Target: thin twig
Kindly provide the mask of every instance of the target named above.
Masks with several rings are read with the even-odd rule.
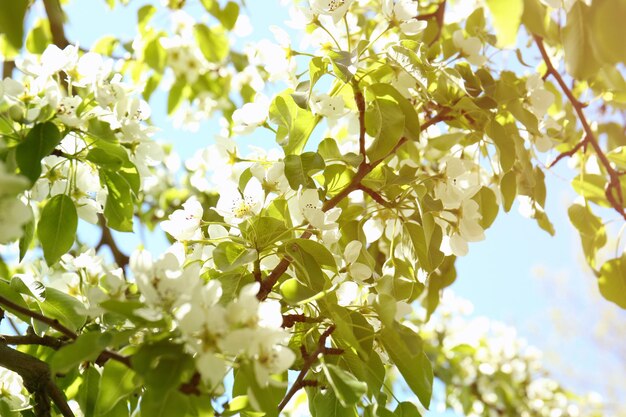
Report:
[[[102,232],[100,240],[96,246],[96,250],[98,250],[104,245],[108,246],[110,250],[117,265],[124,269],[128,265],[129,261],[129,257],[120,250],[115,241],[112,235],[110,228],[106,225],[106,221],[103,215],[99,213],[99,223],[101,227]]]
[[[323,203],[322,210],[325,212],[335,207],[352,192],[358,189],[364,177],[368,174],[388,157],[393,154],[410,139],[402,137],[394,148],[385,156],[376,161],[368,164],[364,158],[348,185],[337,194]],[[279,279],[287,270],[291,262],[287,257],[284,257],[261,284],[257,297],[261,301],[266,299]],[[452,108],[445,108],[438,114],[426,120],[421,126],[422,131],[426,129],[430,126],[449,119],[448,114]],[[303,239],[309,239],[313,234],[311,227],[299,237]]]
[[[552,63],[543,43],[543,39],[539,36],[533,35],[536,44],[546,65],[548,75],[553,76],[570,102],[582,126],[585,136],[574,148],[578,150],[588,144],[593,148],[598,158],[600,163],[606,169],[609,180],[605,188],[605,195],[611,206],[626,220],[626,213],[623,206],[624,202],[621,189],[620,174],[611,164],[596,138],[592,129],[588,122],[583,110],[584,106],[574,95]],[[564,156],[559,155],[554,163],[566,156],[571,156],[575,151],[568,155],[569,150]]]
[[[437,8],[434,12],[420,15],[414,17],[418,20],[425,21],[430,19],[435,18],[438,26],[437,32],[430,44],[431,45],[439,39],[441,35],[443,27],[444,21],[445,12],[445,8],[447,0],[443,0],[439,4]]]
[[[71,330],[61,324],[58,320],[47,317],[37,312],[31,310],[27,308],[21,306],[1,296],[0,297],[0,304],[4,306],[9,310],[19,313],[32,318],[45,324],[71,339],[77,339],[77,334]]]
[[[359,189],[367,194],[375,201],[379,204],[385,207],[389,208],[393,207],[393,204],[385,199],[381,194],[374,190],[362,184],[360,184],[358,188]]]
[[[322,321],[322,319],[317,317],[310,317],[303,314],[284,314],[282,317],[283,321],[281,327],[288,328],[293,327],[297,323],[318,323]]]
[[[26,335],[0,335],[0,340],[9,345],[37,345],[50,347],[56,350],[63,346],[64,342],[60,339],[48,335],[40,336],[33,334],[28,334]]]
[[[358,81],[353,78],[352,85],[355,101],[359,115],[359,152],[365,162],[366,157],[365,140],[366,129],[365,124],[365,100],[363,94],[358,85]]]
[[[326,347],[326,341],[335,329],[335,325],[330,325],[322,334],[318,342],[316,350],[311,354],[303,355],[305,361],[301,370],[296,379],[287,393],[278,406],[278,412],[282,411],[289,401],[297,391],[306,386],[311,386],[312,382],[305,382],[305,377],[308,372],[319,356],[325,354],[339,354],[343,352],[341,349],[331,348]]]

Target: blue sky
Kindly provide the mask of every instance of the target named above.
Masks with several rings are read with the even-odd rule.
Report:
[[[560,338],[555,338],[556,330],[549,318],[551,308],[555,303],[548,293],[558,294],[561,290],[552,286],[552,291],[546,291],[542,282],[532,274],[540,266],[550,274],[558,274],[570,277],[569,285],[583,288],[582,298],[588,295],[585,291],[597,291],[593,276],[586,272],[579,248],[578,237],[567,219],[567,204],[575,197],[566,179],[571,176],[564,166],[546,175],[548,192],[547,211],[556,228],[556,236],[552,237],[537,227],[533,220],[524,218],[518,214],[516,205],[509,214],[500,214],[494,224],[487,232],[486,241],[470,244],[470,255],[457,261],[459,279],[452,287],[456,294],[473,301],[476,315],[484,315],[516,326],[521,334],[532,344],[544,349],[559,349],[561,363],[548,358],[548,365],[560,373],[565,369],[562,365],[570,361],[579,364],[585,372],[591,372],[601,364],[595,360],[604,354],[588,342],[589,336],[584,334],[559,344]],[[69,18],[66,31],[71,42],[79,42],[82,47],[89,47],[98,37],[109,34],[129,39],[134,35],[137,9],[148,2],[133,0],[128,7],[118,6],[110,12],[102,0],[81,1],[73,0],[66,6]],[[176,131],[166,118],[164,94],[160,93],[152,103],[154,123],[162,129],[156,138],[177,142],[177,148],[184,158],[191,155],[195,149],[208,145],[212,134],[216,132],[216,121],[208,121],[197,134]],[[247,0],[247,11],[255,30],[249,39],[271,38],[270,25],[284,26],[283,21],[288,18],[287,8],[278,4],[278,0]],[[127,252],[137,243],[136,239],[117,234]],[[96,229],[83,228],[82,233],[95,242],[100,238]],[[594,320],[592,312],[579,311],[580,317],[572,317],[571,320]],[[600,380],[590,376],[584,388],[593,388]],[[157,251],[163,244],[152,244],[148,248]],[[166,16],[157,16],[158,21],[167,24]],[[202,10],[199,4],[190,6]],[[621,310],[618,317],[625,317]],[[268,148],[274,144],[264,144]]]

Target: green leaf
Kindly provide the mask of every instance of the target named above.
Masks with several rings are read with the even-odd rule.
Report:
[[[227,242],[222,242],[218,245],[216,247],[213,252],[213,257],[216,267],[222,271],[227,272],[254,261],[257,257],[257,253],[255,250],[247,248],[239,244],[229,241]]]
[[[146,43],[144,51],[144,59],[146,63],[153,69],[158,72],[163,72],[166,64],[167,54],[160,42],[160,37],[154,37]]]
[[[285,226],[284,222],[276,218],[267,216],[257,216],[242,225],[241,230],[242,237],[251,243],[259,252],[272,245],[277,241],[288,237],[290,234]]]
[[[478,203],[482,217],[479,223],[482,228],[485,229],[489,228],[497,216],[499,209],[495,193],[489,188],[484,186],[471,198]]]
[[[41,54],[45,51],[46,47],[52,43],[52,36],[50,31],[49,22],[47,19],[38,19],[31,30],[28,34],[26,40],[26,49],[30,52],[34,54]]]
[[[271,380],[266,386],[262,386],[257,379],[253,366],[249,363],[243,363],[240,367],[234,374],[234,383],[232,393],[233,397],[247,394],[250,403],[255,409],[265,412],[265,417],[279,417],[278,405],[285,395],[287,388],[287,373],[270,376]]]
[[[82,381],[76,399],[84,415],[89,416],[94,416],[96,412],[96,408],[100,385],[100,374],[95,367],[89,367],[82,373]]]
[[[493,17],[493,22],[497,35],[497,46],[501,48],[515,46],[519,24],[520,26],[524,5],[523,0],[509,0],[505,1],[497,0],[487,0],[487,4]]]
[[[584,206],[579,204],[574,204],[568,208],[568,213],[570,221],[579,232],[583,249],[586,259],[590,266],[595,267],[595,258],[597,251],[603,247],[607,241],[606,231],[601,219],[593,214],[588,206]]]
[[[567,15],[567,20],[566,24],[561,32],[564,52],[565,68],[568,73],[573,77],[577,79],[582,80],[595,76],[599,70],[599,66],[595,53],[595,49],[591,42],[591,32],[592,26],[590,20],[591,8],[584,3],[579,1],[574,3]]]
[[[378,340],[383,346],[405,380],[410,389],[415,393],[424,407],[428,408],[432,394],[433,372],[432,367],[426,355],[423,353],[419,336],[404,326],[401,326],[396,323],[394,327],[384,326],[380,333]]]
[[[38,301],[39,306],[43,314],[48,317],[58,320],[62,324],[71,330],[76,331],[82,327],[85,323],[87,318],[87,313],[84,305],[77,299],[63,292],[51,287],[46,287],[43,301]]]
[[[499,122],[492,120],[487,126],[486,131],[487,135],[492,139],[497,149],[500,164],[504,173],[508,172],[512,167],[516,159],[516,151],[515,144],[512,137],[508,134],[506,130]]]
[[[129,368],[123,364],[116,361],[107,361],[103,368],[99,393],[96,405],[96,416],[102,416],[113,410],[116,405],[122,401],[140,387],[140,380],[136,375],[134,370]]]
[[[35,233],[35,224],[34,219],[27,223],[23,226],[24,232],[22,236],[19,241],[19,261],[22,261],[30,246],[34,237]],[[31,218],[35,218],[34,217],[31,206],[27,206],[27,210],[31,213]]]
[[[209,28],[205,24],[199,23],[194,26],[194,35],[202,53],[207,60],[212,63],[220,63],[228,56],[229,48],[229,41],[224,31],[218,27]]]
[[[151,19],[157,11],[156,7],[152,5],[144,5],[138,10],[137,15],[137,19],[138,29],[140,33],[144,33],[147,25]]]
[[[444,254],[440,250],[441,242],[443,237],[443,233],[440,226],[436,224],[431,213],[425,213],[422,217],[422,225],[409,221],[404,223],[404,227],[412,242],[420,267],[427,272],[432,272],[440,265],[444,258]]]
[[[308,110],[298,107],[292,96],[286,92],[276,96],[270,105],[269,114],[271,122],[277,124],[278,128],[276,138],[277,142],[282,146],[286,155],[301,153],[318,121],[318,119]]]
[[[81,334],[75,341],[64,346],[54,353],[49,362],[52,373],[66,373],[83,362],[90,361],[94,361],[108,345],[112,339],[112,335],[108,333],[92,332]]]
[[[625,36],[624,35],[623,20],[626,15],[626,2],[622,0],[595,0],[589,10],[591,14],[590,18],[591,24],[590,28],[588,29],[593,49],[603,61],[610,64],[626,62],[626,50],[624,47]]]
[[[327,247],[320,243],[312,240],[297,238],[286,242],[285,246],[288,253],[294,253],[298,248],[312,256],[321,267],[335,271],[337,270],[336,262],[334,257]],[[297,246],[297,248],[293,246]]]
[[[279,288],[281,293],[286,301],[293,304],[297,304],[314,298],[319,292],[311,289],[307,286],[302,284],[295,278],[289,278],[282,283]]]
[[[368,157],[374,161],[386,157],[397,144],[403,136],[409,139],[418,139],[420,130],[419,120],[414,108],[409,101],[400,94],[395,88],[385,84],[374,84],[367,87],[365,91],[365,96],[367,103],[365,114],[365,122],[366,132],[375,139],[367,152]]]
[[[91,147],[85,158],[100,167],[111,170],[116,171],[122,168],[126,164],[131,163],[126,149],[120,144],[115,142],[111,142],[107,140],[95,140],[90,145]]]
[[[620,306],[621,308],[626,309],[626,256],[623,255],[621,258],[612,259],[604,263],[601,268],[598,280],[599,290],[604,298]]]
[[[504,211],[506,212],[510,211],[511,208],[517,194],[517,174],[513,171],[509,171],[501,178],[500,183],[500,189],[502,194]]]
[[[303,249],[300,245],[289,242],[285,244],[285,250],[288,256],[292,259],[296,272],[296,278],[303,284],[315,292],[320,292],[324,290],[328,283],[328,279],[321,269],[319,261],[307,251]]]
[[[48,265],[53,265],[59,260],[61,256],[69,251],[73,245],[76,234],[78,219],[76,208],[72,199],[66,195],[60,194],[53,197],[47,202],[42,211],[37,227],[37,234],[43,250],[45,260]]]
[[[313,175],[323,170],[325,166],[324,159],[317,152],[305,152],[300,155],[287,155],[284,159],[284,169],[285,175],[290,185],[293,190],[298,190],[300,186],[304,186],[306,188],[315,188],[315,184],[311,177]]]
[[[229,1],[219,13],[216,17],[217,17],[225,29],[229,30],[233,29],[236,23],[240,10],[239,5],[233,1]]]
[[[4,33],[9,44],[16,50],[20,50],[23,44],[24,26],[25,15],[29,5],[29,0],[0,0],[0,33]]]
[[[104,215],[107,221],[107,225],[113,229],[124,232],[133,232],[133,226],[134,204],[130,186],[124,177],[113,171],[103,170],[100,177],[103,179],[108,191],[107,199],[105,204]]]
[[[522,22],[530,32],[543,37],[546,35],[546,30],[547,22],[549,18],[546,6],[541,3],[540,0],[524,0],[524,7],[522,17]]]
[[[336,396],[334,390],[327,390],[324,392],[318,389],[314,390],[306,390],[309,398],[309,408],[312,416],[335,417],[359,417],[355,406],[344,407]]]
[[[367,385],[363,382],[357,380],[355,376],[336,365],[330,364],[326,364],[323,366],[324,372],[340,403],[345,407],[357,403],[367,391]]]
[[[322,57],[313,57],[309,62],[309,72],[310,82],[309,89],[310,93],[317,82],[323,75],[327,73],[328,69],[328,65]]]
[[[143,379],[145,385],[156,391],[163,393],[177,389],[182,382],[188,381],[195,370],[193,360],[190,355],[186,354],[182,345],[171,342],[167,340],[163,340],[158,342],[150,344],[144,344],[132,357],[132,365],[135,370]]]
[[[34,126],[27,135],[24,141],[17,146],[15,155],[17,164],[22,174],[29,178],[33,184],[41,174],[41,159],[49,155],[60,142],[62,138],[61,134],[56,125],[51,122],[45,122]]]
[[[167,103],[167,114],[170,115],[175,112],[175,111],[181,103],[183,99],[184,93],[186,91],[187,83],[184,78],[179,78],[173,84],[169,91]]]
[[[402,401],[404,402],[400,402],[394,411],[394,416],[401,417],[422,417],[417,407],[413,403],[406,401]]]
[[[1,278],[0,279],[0,296],[1,296],[18,305],[26,309],[30,309],[29,308],[23,297],[17,289],[12,286],[9,282]],[[21,313],[16,312],[12,314],[14,314],[21,320],[26,323],[30,323],[31,319],[30,317]]]

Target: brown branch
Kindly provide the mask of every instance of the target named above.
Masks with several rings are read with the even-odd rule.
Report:
[[[624,210],[624,201],[621,189],[620,174],[611,164],[599,143],[583,111],[584,105],[574,95],[552,63],[543,43],[543,38],[533,34],[533,37],[537,46],[546,65],[548,74],[552,75],[570,102],[582,126],[585,136],[582,141],[575,146],[577,150],[588,144],[593,148],[598,158],[600,163],[605,169],[609,177],[609,181],[605,189],[605,194],[607,199],[613,208],[626,220],[626,213]]]
[[[588,139],[587,141],[588,136],[585,136],[582,140],[577,143],[572,149],[563,152],[558,155],[557,158],[548,165],[548,168],[552,168],[554,166],[562,159],[566,157],[570,157],[574,155],[580,148],[585,147],[585,149],[588,141]]]
[[[77,338],[77,334],[71,330],[61,324],[58,320],[47,317],[37,312],[31,310],[27,308],[21,306],[1,296],[0,297],[0,304],[6,307],[10,311],[19,313],[41,322],[56,330],[62,334],[73,340]]]
[[[384,199],[381,194],[374,190],[362,184],[360,184],[358,188],[359,189],[367,194],[375,201],[379,204],[385,207],[389,208],[394,207],[392,203]]]
[[[393,154],[410,139],[402,137],[397,144],[387,155],[380,159],[369,164],[363,159],[355,174],[348,185],[337,194],[323,203],[322,210],[325,212],[335,207],[352,192],[358,189],[364,177],[368,174],[388,157]],[[288,258],[284,257],[274,269],[261,284],[257,297],[261,301],[266,299],[280,278],[287,270],[291,262]],[[448,114],[452,108],[445,108],[438,114],[426,120],[421,126],[421,130],[424,130],[430,126],[449,119]],[[299,237],[306,240],[313,235],[311,226],[310,228]],[[360,116],[360,120],[363,120]]]
[[[344,352],[339,349],[330,348],[326,347],[326,341],[335,329],[335,325],[330,325],[322,334],[318,342],[316,350],[311,354],[303,355],[304,363],[302,368],[295,381],[281,402],[278,406],[278,412],[282,411],[289,401],[297,391],[306,386],[310,386],[310,383],[304,382],[306,375],[319,356],[325,354],[338,354]]]
[[[63,11],[58,0],[43,0],[45,11],[49,21],[52,38],[54,44],[61,49],[63,49],[70,44],[69,43],[66,37],[64,29],[64,16]]]
[[[14,70],[16,66],[15,61],[11,60],[6,60],[3,62],[2,79],[7,78],[11,78]]]
[[[437,8],[434,12],[420,15],[414,17],[418,20],[425,21],[430,19],[435,18],[438,26],[437,32],[430,44],[431,45],[439,39],[441,35],[443,27],[444,21],[445,12],[445,8],[447,0],[443,0],[439,4]]]
[[[353,79],[352,84],[355,102],[359,113],[359,152],[362,157],[364,162],[366,160],[365,137],[366,132],[365,121],[365,100],[363,94],[358,85],[358,81],[355,79]]]
[[[58,320],[47,317],[39,313],[14,303],[0,295],[0,304],[6,307],[8,310],[19,313],[41,322],[56,330],[73,341],[79,336],[77,334],[68,328],[61,324]],[[132,366],[130,358],[109,350],[104,350],[96,360],[97,364],[102,365],[110,359],[115,360],[131,368]]]
[[[40,336],[33,334],[28,334],[24,335],[0,335],[0,342],[5,343],[8,345],[35,345],[46,346],[56,350],[63,346],[64,342],[60,339],[48,335]]]
[[[285,328],[289,328],[294,326],[297,322],[304,323],[318,323],[322,321],[321,318],[305,316],[304,314],[286,314],[282,316],[283,321],[281,327]]]
[[[117,265],[123,269],[128,265],[129,261],[129,257],[120,250],[115,241],[111,232],[110,228],[106,225],[106,221],[103,215],[99,213],[98,217],[102,232],[100,240],[96,246],[96,251],[100,249],[104,245],[108,246],[110,250]]]
[[[35,412],[37,417],[46,417],[50,416],[50,406],[49,401],[52,400],[64,417],[75,417],[68,404],[62,391],[54,384],[48,364],[34,357],[9,347],[5,343],[0,343],[0,366],[17,373],[21,376],[25,387],[35,398]]]

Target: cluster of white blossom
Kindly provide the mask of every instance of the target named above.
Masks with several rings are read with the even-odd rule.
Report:
[[[16,175],[8,172],[4,163],[0,160],[0,244],[10,243],[23,235],[23,226],[32,219],[32,213],[18,197],[21,193],[29,187],[29,182],[27,178],[20,175]]]
[[[144,122],[150,117],[150,108],[146,102],[136,97],[136,92],[122,81],[122,76],[113,72],[114,62],[90,51],[80,55],[77,47],[71,44],[62,50],[51,44],[40,56],[32,55],[17,62],[17,67],[24,73],[21,79],[6,78],[2,82],[0,105],[12,119],[25,124],[34,124],[55,118],[65,126],[61,131],[64,136],[53,155],[45,156],[42,160],[42,174],[27,195],[30,200],[41,201],[58,194],[67,194],[75,200],[79,216],[90,223],[98,223],[97,213],[102,213],[107,196],[106,188],[102,186],[95,166],[84,158],[97,141],[118,140],[143,179],[149,178],[151,168],[162,158],[162,150],[158,144],[149,139],[155,130]],[[103,129],[97,123],[103,123],[115,137],[99,137]],[[19,222],[24,216],[23,212],[15,217]],[[2,188],[9,193],[12,187]],[[3,213],[12,211],[7,209]]]
[[[227,302],[222,299],[222,289],[220,281],[213,279],[206,282],[200,277],[203,261],[213,248],[198,248],[188,256],[182,243],[176,243],[155,261],[147,251],[136,251],[131,258],[130,267],[147,307],[135,312],[149,320],[158,320],[165,314],[173,314],[174,320],[187,349],[194,356],[197,368],[206,384],[213,390],[218,389],[234,360],[248,360],[253,363],[259,384],[266,386],[270,381],[269,375],[285,372],[295,359],[295,355],[286,345],[289,339],[289,333],[281,328],[282,318],[280,302],[274,300],[258,301],[256,295],[259,290],[259,283],[248,284],[241,288],[236,298]],[[181,220],[176,213],[169,218],[172,225],[179,219],[185,226],[196,225],[196,232],[200,229],[198,216]],[[192,216],[203,211],[196,201],[185,202],[185,210]],[[214,238],[221,233],[228,233],[224,230],[209,231]],[[185,233],[193,234],[190,228]]]
[[[18,279],[29,289],[31,294],[40,301],[45,300],[44,292],[46,288],[52,288],[77,299],[85,307],[83,312],[87,317],[96,318],[105,312],[98,304],[103,301],[113,299],[121,300],[125,299],[125,292],[127,285],[123,270],[116,265],[107,263],[103,256],[96,254],[95,249],[90,248],[85,250],[79,250],[76,255],[68,254],[63,255],[60,262],[52,267],[47,266],[43,260],[35,260],[25,265],[22,271],[14,275],[14,279]]]
[[[596,392],[584,397],[577,397],[567,391],[554,380],[546,376],[541,352],[517,336],[515,329],[484,317],[468,318],[473,310],[472,304],[449,291],[445,291],[435,314],[421,326],[421,335],[436,346],[437,363],[444,371],[439,376],[446,386],[446,400],[442,407],[450,407],[458,413],[472,417],[500,415],[514,409],[517,415],[525,417],[576,417],[584,415],[593,415],[603,407]]]
[[[435,197],[443,203],[444,209],[440,214],[438,221],[443,230],[447,232],[443,239],[442,250],[445,254],[453,254],[457,256],[465,256],[468,252],[468,242],[474,242],[484,240],[484,231],[480,224],[481,216],[478,203],[472,199],[481,187],[482,179],[482,174],[480,166],[471,160],[449,156],[442,159],[441,163],[442,169],[442,179],[435,185]]]

